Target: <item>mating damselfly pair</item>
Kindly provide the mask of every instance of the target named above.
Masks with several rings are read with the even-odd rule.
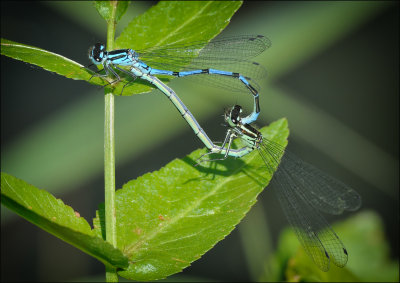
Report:
[[[334,214],[339,214],[346,210],[355,210],[361,205],[361,198],[356,192],[346,185],[304,162],[280,145],[268,140],[250,124],[256,121],[260,113],[258,80],[265,79],[266,71],[260,64],[248,60],[270,47],[270,41],[262,35],[250,36],[246,35],[219,39],[210,42],[200,41],[188,44],[177,43],[163,46],[155,46],[148,50],[123,49],[107,51],[103,44],[97,43],[89,50],[89,57],[94,64],[103,66],[105,74],[96,76],[108,77],[112,75],[114,80],[108,84],[112,84],[121,81],[120,73],[126,76],[131,83],[137,78],[147,81],[158,88],[168,97],[191,127],[196,135],[209,150],[209,154],[214,153],[222,155],[221,159],[225,159],[229,156],[241,157],[257,150],[265,163],[266,170],[274,175],[272,183],[287,217],[303,247],[320,269],[327,272],[331,261],[342,268],[347,262],[347,251],[339,238],[318,211]],[[176,77],[198,77],[206,79],[207,83],[235,91],[247,91],[253,96],[253,111],[243,118],[241,106],[236,105],[225,112],[225,121],[229,126],[224,143],[220,146],[214,144],[189,110],[174,91],[160,80],[156,75],[164,75]],[[236,138],[240,138],[244,144],[243,148],[235,149],[231,148],[232,142]],[[200,163],[216,159],[202,159]]]

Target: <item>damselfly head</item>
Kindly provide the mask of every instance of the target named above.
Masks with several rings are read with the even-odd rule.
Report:
[[[93,63],[97,65],[102,63],[103,59],[104,61],[105,53],[105,45],[100,43],[97,43],[89,49],[89,54],[88,52],[89,59],[91,59]]]
[[[224,117],[226,122],[230,125],[228,126],[235,127],[239,125],[241,119],[240,115],[242,111],[242,110],[241,106],[237,105],[236,105],[231,108],[226,110],[225,113]]]

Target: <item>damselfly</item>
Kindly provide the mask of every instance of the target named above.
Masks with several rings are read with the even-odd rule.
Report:
[[[149,82],[154,85],[166,95],[171,101],[183,117],[191,127],[195,134],[212,153],[218,153],[225,149],[222,147],[218,146],[214,144],[201,127],[193,115],[189,110],[172,89],[165,84],[156,77],[150,75],[146,73],[137,73],[138,77],[139,77]],[[239,153],[235,149],[231,149],[229,153],[234,156]]]
[[[346,265],[348,257],[347,250],[337,235],[319,212],[334,214],[340,214],[346,210],[353,211],[359,208],[361,204],[361,198],[358,193],[345,184],[305,162],[285,149],[280,145],[263,137],[261,133],[249,124],[243,122],[240,115],[242,111],[240,105],[236,105],[225,112],[225,120],[230,127],[220,151],[224,160],[228,156],[241,157],[257,149],[268,171],[273,177],[271,181],[283,209],[300,242],[307,253],[321,270],[328,271],[331,261],[337,266],[342,267]],[[245,145],[240,149],[231,149],[232,141],[236,138],[240,138]]]
[[[247,61],[250,58],[256,56],[271,46],[269,39],[261,35],[246,35],[217,39],[210,42],[201,41],[184,44],[177,43],[161,46],[154,46],[147,50],[120,49],[107,52],[104,45],[100,43],[95,44],[89,51],[89,57],[93,63],[104,67],[105,74],[96,76],[106,77],[112,74],[116,79],[110,83],[117,83],[121,79],[116,69],[132,78],[140,77],[144,74],[149,76],[164,75],[178,77],[186,77],[193,76],[206,78],[208,84],[236,91],[242,91],[246,89],[253,95],[254,103],[253,112],[242,120],[248,123],[254,122],[260,113],[259,100],[259,84],[255,81],[266,78],[266,69],[256,62]],[[124,69],[129,66],[129,70]]]

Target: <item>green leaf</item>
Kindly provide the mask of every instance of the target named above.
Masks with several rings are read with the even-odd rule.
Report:
[[[116,40],[115,45],[116,49],[127,48],[138,49],[150,49],[154,47],[175,43],[183,44],[202,40],[209,41],[221,32],[228,24],[231,18],[241,5],[242,1],[161,1],[143,14],[133,19]],[[135,94],[151,91],[154,87],[147,83],[138,80],[133,84],[125,87],[123,95],[129,96]],[[123,80],[116,89],[114,93],[119,94],[127,81]],[[165,82],[169,81],[173,78],[165,78]]]
[[[255,203],[258,195],[267,185],[271,178],[257,150],[240,159],[230,158],[218,162],[204,163],[195,167],[196,161],[206,151],[202,149],[194,152],[182,159],[176,159],[158,171],[146,174],[129,182],[116,192],[116,206],[118,247],[129,259],[131,264],[128,269],[119,272],[120,276],[130,279],[147,281],[164,278],[180,271],[202,256],[207,251],[230,233]],[[287,123],[286,119],[281,119],[262,129],[263,136],[280,144],[285,144],[288,133]],[[100,208],[100,218],[95,219],[96,226],[100,225],[97,232],[99,236],[104,228],[101,220],[105,212]]]
[[[74,211],[71,207],[64,204],[61,200],[56,198],[44,190],[40,190],[29,184],[6,173],[1,172],[1,203],[35,225],[74,246],[86,253],[96,258],[107,265],[123,268],[127,266],[127,258],[117,249],[99,237],[97,237],[85,219],[79,216],[79,213]]]
[[[118,22],[125,13],[130,3],[130,1],[94,1],[93,4],[94,6],[102,17],[108,22],[114,18],[115,22]],[[116,9],[115,14],[115,16],[113,16],[113,10]]]
[[[80,64],[61,55],[54,53],[35,47],[15,42],[1,38],[1,54],[12,58],[42,67],[44,69],[75,80],[84,80],[88,81],[92,77],[93,73]],[[91,84],[104,85],[105,81],[98,77],[93,77],[90,81]]]

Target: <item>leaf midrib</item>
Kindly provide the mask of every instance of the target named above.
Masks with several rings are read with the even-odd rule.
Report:
[[[205,8],[209,6],[212,2],[213,1],[209,1],[206,5],[204,5],[202,9],[201,9],[195,14],[183,23],[177,27],[174,31],[170,33],[165,37],[162,39],[157,43],[153,45],[153,49],[155,47],[161,46],[163,42],[164,42],[169,38],[177,34],[179,30],[186,26],[196,18],[197,18],[197,16],[203,12]],[[175,42],[173,43],[178,43],[179,41]],[[150,50],[151,50],[151,48],[147,49]],[[170,44],[172,44],[171,42]]]
[[[59,54],[58,54],[39,48],[26,45],[17,44],[13,43],[5,43],[3,42],[2,41],[1,46],[10,47],[22,48],[39,52],[46,54],[53,55],[69,62],[73,64],[75,64],[79,66],[79,67],[83,67],[84,66],[80,64],[75,61],[72,60]]]
[[[246,166],[255,158],[257,158],[257,154],[253,154],[253,157],[249,158],[247,162],[237,168],[237,169],[233,170],[231,176],[224,178],[224,180],[208,193],[194,202],[185,210],[180,213],[170,220],[168,221],[168,225],[157,226],[147,237],[143,237],[142,239],[131,245],[128,245],[125,250],[128,257],[131,257],[134,251],[139,250],[139,248],[143,243],[152,239],[157,235],[163,230],[168,227],[168,228],[175,223],[180,220],[185,218],[190,212],[199,207],[204,200],[213,195],[217,192],[227,183],[235,179],[235,175],[239,172]]]
[[[25,207],[29,208],[29,205],[24,198],[20,196],[18,192],[12,187],[14,186],[11,186],[7,179],[7,177],[4,177],[4,180],[8,186],[14,193],[18,198],[22,200],[25,205]]]

